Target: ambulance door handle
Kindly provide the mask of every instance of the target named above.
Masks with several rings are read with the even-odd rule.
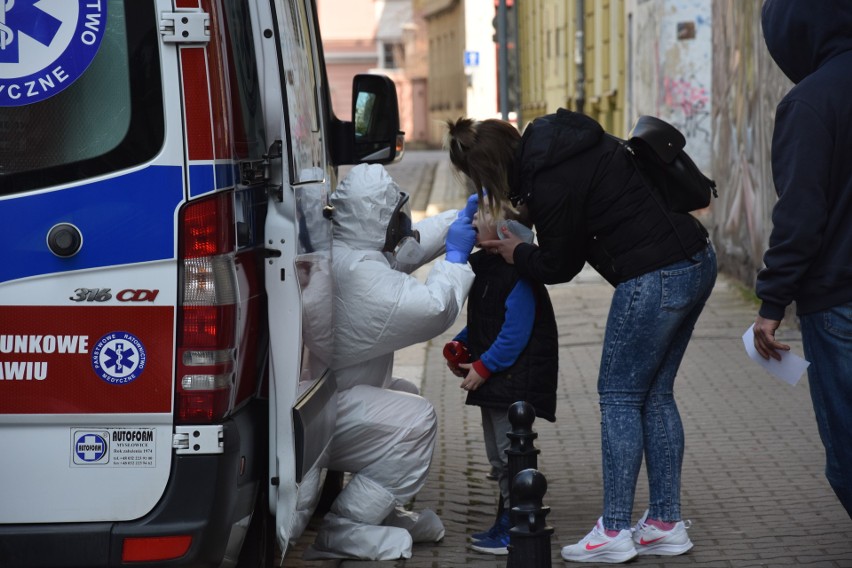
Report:
[[[276,249],[267,247],[262,248],[264,258],[276,258],[281,257],[282,253],[280,249]]]
[[[279,184],[268,183],[271,178],[271,169],[273,162],[281,161],[283,154],[283,144],[281,140],[275,140],[270,146],[266,154],[263,155],[263,161],[254,167],[262,166],[264,174],[263,179],[267,181],[267,195],[279,203],[283,201],[283,186]]]

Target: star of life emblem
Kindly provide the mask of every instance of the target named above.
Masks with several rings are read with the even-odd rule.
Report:
[[[141,341],[135,336],[126,332],[114,332],[104,336],[96,343],[92,352],[92,366],[96,374],[103,380],[111,384],[118,385],[127,384],[137,379],[144,369],[146,364],[146,350]]]
[[[42,101],[62,92],[82,76],[98,52],[107,24],[107,0],[0,0],[0,107],[21,106]]]

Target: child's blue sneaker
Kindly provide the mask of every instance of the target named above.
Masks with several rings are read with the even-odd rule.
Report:
[[[508,555],[508,548],[510,537],[508,529],[505,529],[498,532],[491,537],[476,541],[471,544],[471,548],[475,551],[482,553],[497,555]]]
[[[494,524],[488,530],[478,533],[474,533],[469,536],[470,541],[475,542],[493,538],[497,535],[502,532],[508,533],[509,528],[511,528],[511,524],[508,511],[504,511],[497,519]]]

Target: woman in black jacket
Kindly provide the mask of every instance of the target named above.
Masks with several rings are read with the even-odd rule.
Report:
[[[535,226],[539,245],[525,243],[506,231],[503,239],[481,243],[483,247],[502,256],[524,276],[549,285],[571,280],[587,262],[615,287],[607,323],[598,382],[600,402],[604,500],[603,513],[592,531],[577,544],[563,547],[562,558],[574,561],[623,562],[639,554],[681,555],[692,547],[680,510],[680,476],[684,447],[683,429],[673,394],[674,379],[696,322],[712,290],[717,272],[715,255],[705,228],[692,215],[668,211],[645,182],[617,140],[607,135],[596,121],[583,115],[562,109],[532,122],[522,136],[505,121],[460,119],[449,125],[447,145],[452,164],[473,181],[483,205],[500,215],[511,203],[522,217]],[[631,532],[631,513],[643,453],[649,478],[650,501],[648,510]]]

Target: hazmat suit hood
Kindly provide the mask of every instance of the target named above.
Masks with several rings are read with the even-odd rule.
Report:
[[[382,251],[385,245],[388,226],[400,197],[400,188],[387,172],[384,167],[378,164],[363,164],[355,167],[346,175],[330,198],[334,208],[333,227],[333,237],[336,244],[343,244],[352,249]]]
[[[845,0],[821,0],[817,2],[804,2],[800,0],[766,0],[762,9],[762,25],[765,42],[772,58],[783,72],[793,83],[797,84],[833,57],[846,51],[852,50],[852,3]]]

